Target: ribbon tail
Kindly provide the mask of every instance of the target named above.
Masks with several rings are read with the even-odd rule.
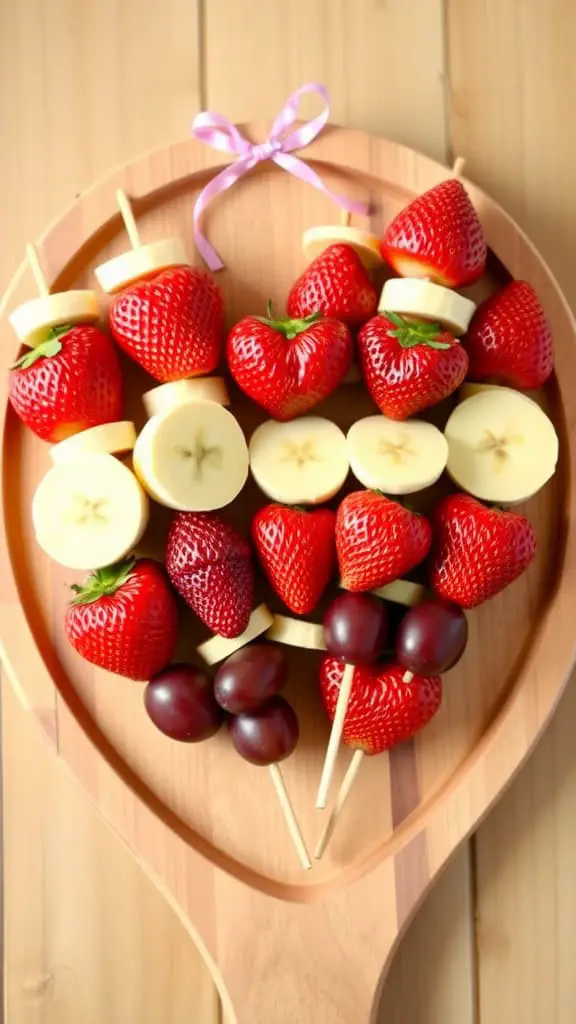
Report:
[[[360,201],[347,198],[331,191],[312,167],[300,158],[288,153],[276,153],[273,157],[274,162],[287,171],[304,182],[313,186],[322,192],[340,207],[349,213],[354,213],[366,216],[369,212],[369,205]]]
[[[224,264],[217,252],[202,232],[200,226],[200,220],[203,213],[212,200],[218,195],[229,188],[250,169],[253,163],[252,158],[248,157],[226,167],[221,171],[202,189],[195,202],[193,214],[193,231],[196,248],[211,271],[216,271],[223,268]]]

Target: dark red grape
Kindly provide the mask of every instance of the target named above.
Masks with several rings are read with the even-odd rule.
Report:
[[[157,728],[172,739],[189,742],[201,741],[210,737],[218,731],[225,716],[222,710],[215,700],[212,679],[205,673],[189,664],[175,664],[167,667],[151,678],[144,690],[144,704],[149,717]]]
[[[286,682],[289,662],[286,653],[278,646],[270,644],[250,644],[232,654],[220,667],[215,677],[214,688],[215,697],[222,708],[231,713],[236,714],[253,711],[281,691]]]
[[[458,606],[442,599],[424,601],[409,610],[404,617],[396,635],[395,650],[398,662],[408,670],[416,674],[426,675],[442,673],[453,667],[460,659],[466,647],[468,636],[468,623],[464,611]]]
[[[266,766],[281,761],[290,755],[298,742],[299,734],[299,725],[297,717],[293,709],[282,697],[276,696],[271,699],[256,712],[237,715],[229,719],[228,726],[234,747],[241,756],[253,764],[261,766]]]
[[[327,649],[330,654],[354,664],[365,664],[374,662],[381,656],[386,647],[388,632],[388,620],[387,609],[383,602],[373,595],[357,593],[342,593],[331,603],[324,617],[324,636]]]

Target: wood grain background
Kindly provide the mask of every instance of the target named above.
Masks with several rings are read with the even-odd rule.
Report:
[[[576,304],[576,208],[573,197],[576,6],[565,0],[242,0],[0,0],[0,137],[4,143],[0,179],[0,290],[19,261],[24,240],[35,235],[76,193],[117,162],[186,134],[194,112],[207,106],[237,120],[273,116],[288,94],[306,79],[322,80],[332,92],[332,120],[386,134],[445,161],[460,153],[467,158],[466,173],[493,194],[525,227],[554,269],[570,300]],[[220,1018],[213,988],[190,938],[42,742],[6,685],[3,689],[5,992],[8,1024],[213,1024]],[[573,682],[537,752],[470,844],[455,857],[413,924],[398,953],[382,1002],[381,1024],[572,1024],[576,1018],[576,982],[572,964],[576,940],[575,804],[576,796],[576,686]]]

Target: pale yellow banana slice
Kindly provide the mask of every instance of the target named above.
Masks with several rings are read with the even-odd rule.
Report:
[[[389,312],[438,322],[456,336],[465,334],[476,307],[472,301],[452,290],[425,280],[413,278],[390,278],[385,282],[381,294],[378,308],[381,313]]]
[[[130,421],[117,421],[90,428],[72,436],[53,446],[50,450],[51,459],[55,463],[61,463],[71,458],[76,458],[86,454],[119,454],[133,450],[136,439],[136,431],[134,423]]]
[[[175,238],[167,238],[145,245],[141,245],[107,261],[96,268],[94,272],[100,287],[109,294],[114,294],[138,280],[172,267],[190,264],[182,240]]]
[[[226,406],[231,404],[224,379],[219,377],[197,377],[163,384],[144,393],[142,399],[147,413],[149,417],[167,412],[179,405],[188,403],[192,401],[209,401]]]
[[[212,665],[223,660],[267,631],[273,622],[273,617],[265,604],[261,604],[252,611],[247,628],[242,634],[234,638],[227,638],[216,635],[198,646],[197,651],[207,664]]]
[[[160,415],[152,417],[145,425],[136,442],[133,458],[135,472],[148,493],[161,504],[180,511],[208,511],[221,508],[233,501],[243,488],[248,474],[248,451],[244,435],[235,417],[221,406],[213,402],[197,401],[180,405]]]
[[[355,250],[367,270],[379,265],[383,262],[379,247],[379,239],[374,235],[361,229],[348,225],[333,224],[313,227],[306,230],[302,236],[302,246],[305,255],[310,262],[331,246],[337,244],[346,244]]]
[[[379,490],[386,494],[401,495],[416,492],[432,485],[438,480],[446,466],[448,455],[448,443],[439,429],[430,423],[419,420],[393,421],[382,415],[374,415],[357,421],[350,429],[347,436],[348,454],[352,471],[358,480],[367,488]]]
[[[512,388],[499,385],[484,383],[464,382],[461,386],[457,393],[458,401],[461,402],[475,395],[494,390],[498,391],[511,392],[514,394],[519,395],[527,401],[531,402],[536,405],[538,404],[534,400],[524,393]]]
[[[276,642],[304,649],[317,650],[326,650],[323,626],[319,624],[281,615],[275,615],[273,622],[266,634],[267,638]]]
[[[33,348],[47,340],[53,328],[82,323],[94,323],[100,319],[100,311],[96,293],[89,290],[73,290],[65,292],[52,294],[34,299],[18,307],[8,318],[19,340],[28,346]]]
[[[523,501],[535,494],[554,474],[558,457],[558,438],[552,422],[536,404],[518,392],[502,388],[486,390],[467,399],[455,408],[446,425],[445,432],[449,447],[447,468],[450,475],[459,486],[479,499],[491,502],[514,503]]]
[[[39,484],[32,501],[32,519],[37,541],[42,549],[55,561],[71,569],[93,570],[112,564],[130,553],[139,542],[147,526],[149,509],[147,497],[134,475],[125,465],[109,454],[84,454],[78,457],[67,459],[51,468]]]
[[[334,423],[321,417],[309,416],[282,423],[272,420],[265,421],[254,433],[249,444],[250,467],[255,480],[263,492],[272,500],[287,504],[314,505],[325,501],[334,496],[342,486],[348,473],[349,465],[345,435]]]
[[[426,589],[424,585],[409,580],[399,579],[370,592],[377,596],[388,601],[406,606],[411,607],[419,603],[423,600],[426,594]],[[341,582],[339,582],[339,586],[344,589]]]

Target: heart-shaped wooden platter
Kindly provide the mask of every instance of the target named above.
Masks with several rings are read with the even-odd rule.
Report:
[[[444,703],[437,717],[414,741],[365,762],[325,857],[305,874],[294,852],[267,772],[239,760],[224,731],[203,745],[177,744],[156,731],[142,710],[142,686],[91,668],[68,647],[62,627],[67,588],[80,577],[50,562],[35,543],[30,511],[31,494],[49,464],[48,447],[24,429],[7,404],[7,370],[18,349],[7,315],[34,293],[34,281],[25,264],[16,275],[0,309],[2,368],[2,566],[0,576],[0,632],[3,660],[20,698],[97,807],[166,896],[199,945],[213,973],[230,1020],[245,1024],[364,1024],[375,1016],[379,990],[400,934],[448,857],[478,822],[529,753],[561,694],[574,658],[573,593],[576,577],[576,534],[570,500],[576,457],[576,402],[572,385],[576,327],[558,287],[537,251],[505,212],[470,183],[466,183],[485,230],[490,250],[490,273],[470,294],[476,298],[511,276],[529,280],[541,299],[555,335],[557,375],[542,398],[560,434],[562,455],[557,477],[524,509],[536,528],[540,548],[535,563],[517,583],[470,615],[471,638],[464,660],[446,677]],[[192,209],[198,190],[230,159],[192,140],[149,154],[116,171],[85,194],[48,229],[37,245],[50,288],[95,287],[94,266],[128,248],[114,194],[120,186],[131,196],[144,242],[180,234],[193,262]],[[225,296],[228,325],[247,313],[263,313],[270,297],[280,311],[291,283],[302,269],[301,234],[306,227],[338,220],[329,199],[268,163],[244,178],[212,205],[203,225],[228,267],[217,276]],[[445,167],[393,143],[358,132],[329,128],[304,153],[333,189],[373,203],[370,227],[378,235],[403,204],[448,175]],[[291,650],[292,672],[287,694],[301,719],[301,742],[282,768],[308,847],[312,849],[327,815],[313,808],[329,727],[317,692],[318,655]],[[375,410],[361,383],[341,388],[318,410],[344,427]],[[153,383],[127,359],[128,415],[141,425],[145,418],[140,396]],[[226,514],[245,529],[255,508],[265,500],[251,481]],[[142,550],[161,558],[169,513],[157,507]],[[248,436],[264,416],[233,388],[232,408]],[[181,656],[193,658],[196,644],[207,635],[183,608]],[[351,753],[341,750],[335,782],[341,780]],[[252,124],[246,131],[255,139],[265,138],[269,126]],[[260,597],[281,610],[262,583]]]

